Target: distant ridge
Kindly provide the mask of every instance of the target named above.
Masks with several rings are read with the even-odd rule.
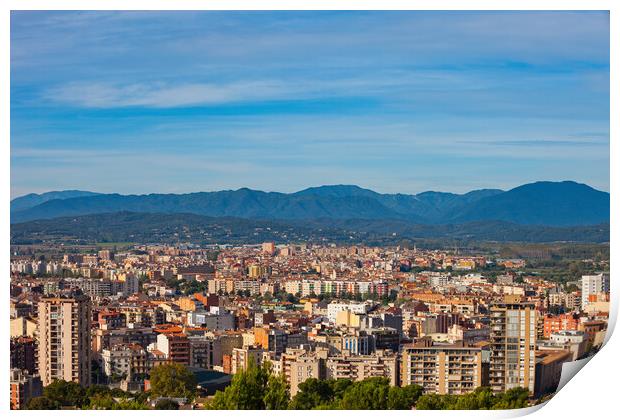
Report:
[[[146,213],[186,213],[214,217],[232,217],[268,220],[314,220],[318,219],[337,220],[357,219],[376,220],[401,220],[411,223],[434,225],[487,221],[498,221],[526,225],[555,226],[572,226],[593,225],[610,222],[609,194],[572,181],[557,182],[537,182],[523,185],[507,191],[492,189],[471,191],[465,195],[431,191],[413,195],[407,194],[382,194],[353,185],[340,185],[313,187],[291,194],[258,191],[245,188],[234,190],[180,194],[159,194],[137,195],[103,194],[84,192],[61,192],[47,193],[46,200],[41,202],[28,198],[34,204],[28,207],[25,200],[28,196],[17,198],[11,202],[11,222],[15,223],[33,220],[124,211]],[[81,195],[62,197],[64,193]]]
[[[40,194],[33,193],[18,197],[12,200],[10,208],[11,212],[24,210],[54,199],[64,199],[80,197],[97,195],[98,193],[88,191],[74,190],[66,190],[62,191],[53,191]]]

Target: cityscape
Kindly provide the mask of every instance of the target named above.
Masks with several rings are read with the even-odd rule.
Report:
[[[570,375],[571,367],[594,356],[606,342],[610,317],[609,13],[605,12],[381,11],[220,11],[12,11],[11,22],[10,381],[11,410],[511,410],[537,406],[550,401]]]
[[[189,408],[252,409],[306,409],[320,407],[354,409],[438,409],[453,403],[464,408],[519,408],[541,401],[553,394],[560,380],[563,363],[589,357],[601,347],[606,333],[609,308],[608,256],[600,250],[584,250],[594,257],[549,269],[541,262],[551,250],[535,251],[526,258],[502,258],[496,253],[479,254],[411,248],[264,243],[255,245],[198,247],[190,245],[106,245],[61,255],[43,245],[15,246],[11,264],[11,408],[53,409],[68,406],[76,408],[158,408],[167,404]],[[385,389],[384,400],[369,402],[355,396],[366,391],[357,384]],[[471,406],[464,398],[477,392],[489,392],[488,407]],[[262,391],[241,373],[261,369],[266,376]],[[547,276],[567,270],[573,281],[558,284]],[[71,384],[88,390],[86,394],[67,387]],[[274,401],[262,397],[274,393]]]

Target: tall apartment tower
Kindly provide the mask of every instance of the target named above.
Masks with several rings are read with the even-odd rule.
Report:
[[[84,295],[45,297],[38,304],[38,337],[39,341],[38,356],[38,364],[39,372],[43,386],[47,386],[56,379],[76,382],[84,386],[90,385],[91,356],[90,337],[91,303],[89,297]]]
[[[490,308],[491,326],[490,338],[491,344],[490,373],[490,384],[493,392],[504,392],[512,388],[521,387],[529,389],[533,394],[535,381],[535,354],[537,330],[536,311],[534,303],[526,302],[521,302],[519,296],[508,295],[504,297],[504,302],[492,304]]]

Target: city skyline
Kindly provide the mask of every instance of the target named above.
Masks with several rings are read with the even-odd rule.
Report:
[[[571,179],[609,192],[609,13],[592,12],[13,12],[11,19],[11,196],[65,189],[127,193],[214,191],[246,187],[259,190],[291,192],[315,185],[353,184],[384,193],[416,193],[433,189],[460,193],[479,188],[510,188],[533,181]]]

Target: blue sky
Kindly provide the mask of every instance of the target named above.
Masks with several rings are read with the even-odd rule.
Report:
[[[415,193],[427,190],[462,192],[480,188],[508,188],[538,180],[575,180],[609,192],[609,15],[603,12],[11,12],[11,195],[67,189],[128,193],[209,191],[245,187],[285,193],[323,184],[355,184],[383,192]]]

